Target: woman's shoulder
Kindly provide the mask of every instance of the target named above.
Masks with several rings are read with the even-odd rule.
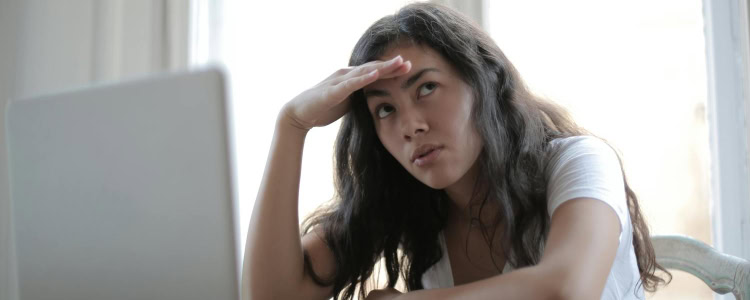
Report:
[[[550,143],[549,158],[546,170],[547,179],[550,180],[555,177],[569,175],[582,172],[609,173],[613,171],[621,176],[621,167],[619,157],[613,148],[606,142],[600,138],[594,136],[584,135],[554,139]]]
[[[590,135],[579,135],[575,136],[565,137],[553,139],[550,143],[553,149],[559,149],[562,151],[571,151],[587,149],[592,150],[603,150],[606,152],[613,151],[609,144],[602,139],[598,137]]]
[[[597,161],[603,161],[616,162],[619,166],[619,158],[615,151],[607,142],[600,138],[588,135],[570,136],[569,137],[559,138],[550,141],[548,167],[548,172],[552,172],[568,162],[582,156],[595,157]]]
[[[548,211],[551,215],[559,205],[569,200],[582,197],[598,199],[612,206],[620,219],[622,228],[628,225],[628,215],[627,202],[621,165],[617,153],[608,143],[598,137],[590,136],[574,136],[553,140],[551,144],[553,153],[547,168],[547,187]]]

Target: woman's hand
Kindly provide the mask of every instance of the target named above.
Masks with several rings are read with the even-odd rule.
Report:
[[[374,290],[368,293],[368,294],[365,300],[392,300],[396,299],[399,295],[403,294],[397,290],[390,288],[385,288],[387,289]]]
[[[312,88],[305,91],[287,103],[282,109],[283,113],[280,117],[285,119],[289,124],[306,132],[312,128],[325,126],[335,121],[341,117],[349,110],[350,104],[348,100],[352,93],[379,79],[393,78],[408,73],[412,64],[398,56],[388,61],[372,61],[360,66],[341,69],[330,76]]]

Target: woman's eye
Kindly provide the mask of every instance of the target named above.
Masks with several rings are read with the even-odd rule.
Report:
[[[419,96],[424,96],[428,95],[434,91],[436,88],[437,86],[438,85],[432,82],[428,82],[420,87],[419,90]]]
[[[383,105],[376,109],[376,113],[379,119],[380,117],[381,119],[386,117],[395,110],[393,106],[389,105]]]

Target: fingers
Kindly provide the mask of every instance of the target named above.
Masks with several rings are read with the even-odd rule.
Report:
[[[344,81],[360,76],[365,75],[375,70],[378,70],[381,79],[386,78],[395,77],[390,75],[395,71],[399,71],[399,68],[403,68],[405,64],[410,64],[410,62],[404,62],[403,58],[399,55],[388,61],[375,61],[367,63],[350,70],[342,76],[335,78],[332,83],[334,84],[338,84]]]
[[[402,56],[398,56],[388,61],[375,61],[367,63],[350,70],[343,69],[333,75],[344,74],[336,77],[329,81],[330,86],[326,92],[327,97],[330,105],[336,105],[348,98],[350,94],[380,79],[392,78],[406,74],[411,70],[411,61],[403,61]]]
[[[380,79],[392,78],[403,75],[409,72],[411,68],[411,63],[408,61],[403,63],[401,60],[397,60],[399,63],[388,65],[384,65],[379,68],[375,68],[368,73],[356,75],[352,75],[348,78],[332,86],[329,91],[329,95],[334,98],[336,102],[342,101],[348,97],[352,93]],[[350,73],[362,73],[359,71],[353,71]]]
[[[329,94],[337,102],[341,101],[345,99],[352,93],[362,88],[375,81],[379,78],[380,71],[376,69],[366,74],[352,77],[330,87]]]
[[[379,79],[384,79],[396,77],[401,76],[406,74],[410,71],[411,67],[411,63],[410,61],[406,61],[397,68],[389,73],[384,73],[386,72],[380,73],[383,74],[379,76]]]

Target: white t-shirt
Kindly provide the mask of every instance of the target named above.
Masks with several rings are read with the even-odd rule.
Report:
[[[609,273],[601,299],[646,299],[639,283],[640,277],[632,241],[632,227],[628,210],[621,169],[616,153],[602,140],[589,136],[576,136],[552,141],[553,145],[558,143],[561,148],[557,155],[551,158],[547,174],[548,184],[547,188],[548,210],[550,217],[558,206],[566,201],[582,197],[598,199],[609,205],[617,214],[621,227],[617,252],[613,266]],[[444,238],[441,232],[439,238],[443,253],[441,260],[426,271],[422,278],[424,289],[450,287],[454,286],[450,263]],[[512,271],[510,265],[506,264],[502,273]]]

